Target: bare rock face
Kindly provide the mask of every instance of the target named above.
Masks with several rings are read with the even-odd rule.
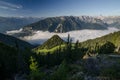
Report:
[[[57,29],[56,27],[55,32],[60,33],[64,32],[63,31],[63,25],[62,24],[58,24]]]

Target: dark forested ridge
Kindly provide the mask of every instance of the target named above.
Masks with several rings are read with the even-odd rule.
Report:
[[[29,64],[29,58],[32,54],[32,52],[28,49],[30,48],[27,48],[23,50],[22,51],[18,45],[18,43],[16,43],[16,46],[12,47],[13,46],[9,46],[5,44],[0,41],[0,80],[8,80],[8,79],[12,80],[16,80],[17,74],[21,74],[20,75],[24,73],[28,73],[29,71],[29,66],[28,68]]]
[[[16,73],[17,64],[16,60],[17,62],[17,50],[15,48],[11,47],[10,47],[0,42],[0,80],[4,80],[4,78],[9,78],[15,73]]]
[[[29,49],[33,48],[33,45],[29,44],[29,43],[14,37],[0,33],[0,42],[1,42],[7,45],[14,47],[16,47],[16,44],[18,44],[18,46],[20,49],[31,48]]]

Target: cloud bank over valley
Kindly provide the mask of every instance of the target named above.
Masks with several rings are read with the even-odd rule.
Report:
[[[56,34],[60,36],[62,39],[66,40],[68,35],[69,34],[70,34],[70,38],[71,36],[73,42],[76,42],[78,39],[80,43],[81,42],[85,41],[89,39],[92,39],[106,35],[110,33],[112,33],[120,30],[120,29],[114,28],[109,28],[106,30],[91,30],[87,29],[83,30],[72,31],[64,33],[51,33],[47,31],[43,32],[44,31],[34,31],[34,35],[30,36],[26,36],[22,37],[22,39],[27,41],[28,42],[32,44],[41,44],[51,37]],[[21,30],[15,31],[17,30],[13,31],[7,31],[8,34],[13,34],[17,32],[19,33]]]

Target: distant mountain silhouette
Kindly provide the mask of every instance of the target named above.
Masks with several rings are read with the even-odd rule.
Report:
[[[22,17],[0,17],[0,33],[4,33],[9,30],[13,30],[22,28],[24,26],[32,23],[38,21],[42,19],[43,18],[38,18],[26,17],[20,18]]]

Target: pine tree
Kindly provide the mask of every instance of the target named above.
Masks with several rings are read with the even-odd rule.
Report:
[[[78,50],[79,44],[79,40],[77,40],[74,47],[75,50]]]
[[[68,45],[70,41],[70,34],[68,34],[67,43]]]
[[[39,71],[38,66],[38,64],[32,56],[30,58],[30,62],[31,62],[30,66],[29,66],[31,71],[34,72],[35,72]]]
[[[39,70],[40,70],[38,66],[38,64],[35,59],[35,57],[34,59],[31,55],[30,60],[31,63],[29,67],[30,69],[30,75],[27,77],[29,77],[28,80],[40,80],[44,78],[44,73],[40,72]]]
[[[70,39],[70,35],[68,33],[68,37],[67,41],[65,55],[66,53],[65,58],[67,61],[68,62],[70,62],[72,51],[71,52],[72,48],[72,39]]]

